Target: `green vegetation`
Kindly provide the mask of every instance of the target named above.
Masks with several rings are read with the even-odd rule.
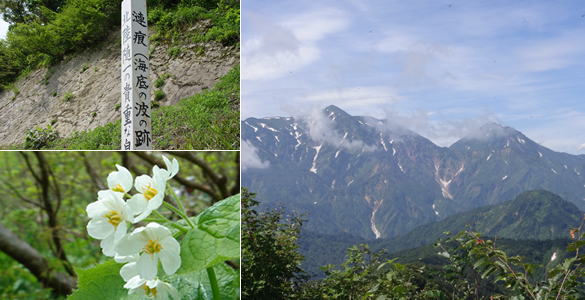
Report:
[[[35,130],[27,130],[26,133],[25,141],[24,145],[24,149],[32,149],[36,150],[41,149],[59,138],[59,133],[53,130],[50,123],[47,128],[41,129],[38,125]]]
[[[580,221],[581,227],[566,230],[572,239],[545,241],[522,241],[490,239],[471,229],[463,230],[456,235],[446,232],[447,240],[439,239],[435,245],[386,256],[384,249],[374,253],[366,243],[348,247],[345,261],[336,266],[331,264],[323,266],[324,278],[307,282],[307,277],[296,277],[287,273],[264,278],[265,273],[298,267],[304,258],[297,251],[300,228],[305,220],[294,214],[282,222],[283,208],[257,213],[253,208],[259,203],[253,199],[254,195],[243,188],[242,200],[242,295],[250,295],[255,299],[466,299],[584,299],[585,287],[581,278],[585,276],[584,255],[577,250],[585,245],[583,227],[584,219]],[[306,274],[303,269],[297,269],[295,275]],[[276,259],[271,256],[280,251]],[[275,297],[275,289],[280,295]]]
[[[63,101],[67,102],[73,98],[73,94],[69,92],[66,92],[62,100]]]
[[[305,221],[302,215],[287,216],[286,221],[283,223],[284,213],[284,207],[258,212],[252,208],[260,203],[254,199],[256,195],[243,188],[241,198],[242,258],[242,294],[244,298],[257,299],[282,299],[286,296],[291,297],[298,296],[293,293],[303,281],[309,279],[299,265],[304,260],[303,256],[296,252],[298,245],[294,242],[299,238],[300,228]]]
[[[154,100],[157,101],[158,101],[164,98],[165,96],[165,95],[164,91],[160,90],[156,90],[154,94]],[[153,105],[152,105],[153,107],[155,106]]]
[[[86,71],[90,67],[88,63],[84,63],[80,71],[80,73],[82,73]]]
[[[85,49],[99,46],[112,30],[119,30],[120,22],[121,0],[71,0],[15,1],[4,1],[0,9],[4,19],[11,24],[5,40],[0,41],[0,88],[5,89],[19,78],[40,67],[50,67],[59,61],[68,60]],[[147,5],[149,9],[148,20],[150,25],[155,25],[156,30],[166,32],[164,40],[171,41],[185,31],[185,27],[204,19],[211,20],[211,27],[207,32],[193,33],[192,38],[201,41],[217,41],[227,45],[239,44],[239,1],[233,0],[210,1],[176,0],[149,0]],[[42,83],[47,84],[52,72],[48,71]],[[85,63],[79,72],[83,72],[90,66]],[[175,39],[176,44],[180,41]]]
[[[18,95],[20,91],[19,90],[17,87],[14,87],[12,90],[14,94],[11,99],[12,102]]]
[[[51,126],[55,124],[57,121],[57,119],[51,119],[50,124]]]
[[[233,69],[217,83],[213,89],[204,91],[196,95],[183,99],[175,106],[167,106],[152,112],[154,149],[240,149],[239,130],[239,66]],[[97,150],[120,149],[121,141],[121,120],[98,127],[91,131],[76,131],[66,138],[57,139],[42,145],[42,149],[93,149]],[[22,149],[22,144],[8,146],[9,149]],[[120,108],[117,103],[116,109]]]
[[[58,94],[57,93],[56,91],[52,93],[53,98],[54,97]]]
[[[117,165],[123,166],[131,172],[133,179],[140,174],[152,175],[151,171],[155,165],[161,168],[166,168],[160,153],[130,152],[125,154],[107,151],[87,153],[83,152],[12,151],[0,153],[3,166],[0,170],[0,189],[4,195],[0,200],[2,215],[0,222],[0,299],[95,299],[147,299],[129,295],[119,272],[122,265],[101,254],[100,241],[89,236],[87,228],[88,222],[87,206],[98,199],[98,192],[109,189],[107,178]],[[236,294],[239,289],[239,249],[237,240],[239,236],[239,153],[222,151],[164,154],[171,160],[176,159],[181,166],[174,179],[167,182],[168,189],[184,191],[179,198],[182,204],[178,214],[165,205],[158,209],[161,217],[172,221],[150,218],[133,226],[140,227],[152,222],[165,224],[174,223],[180,228],[188,226],[188,231],[180,241],[183,245],[181,255],[183,270],[170,277],[159,271],[160,279],[172,283],[183,295],[182,299],[211,299],[210,282],[201,282],[200,278],[208,278],[206,267],[214,267],[223,299],[236,299]],[[191,228],[179,215],[184,215],[197,225],[198,231]],[[109,274],[95,274],[105,266],[114,266]],[[96,288],[108,291],[108,296],[98,297],[94,293]],[[210,228],[221,236],[222,240],[206,232]],[[202,274],[187,267],[200,267],[203,263]],[[217,247],[223,250],[224,257],[217,257]],[[120,285],[106,286],[116,278]],[[203,252],[208,256],[195,262]],[[185,249],[196,249],[191,256]],[[214,224],[223,224],[219,230]],[[208,296],[198,298],[195,294]],[[172,233],[179,231],[173,227]]]
[[[177,46],[169,48],[167,52],[171,60],[172,59],[176,57],[180,54],[181,50],[181,48],[180,46]]]
[[[165,32],[163,40],[170,41],[184,33],[182,29],[186,26],[200,20],[211,20],[212,26],[209,30],[189,33],[194,42],[218,41],[224,45],[239,45],[239,29],[240,19],[239,2],[234,0],[209,1],[191,0],[184,0],[173,9],[168,10],[169,4],[160,3],[165,1],[148,1],[157,3],[154,8],[149,11],[149,24],[156,24],[157,31]]]
[[[163,86],[164,82],[164,80],[170,77],[171,76],[167,73],[166,73],[161,76],[161,77],[156,80],[155,79],[154,86],[157,88],[159,88]]]

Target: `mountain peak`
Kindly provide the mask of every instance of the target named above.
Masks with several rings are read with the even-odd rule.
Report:
[[[338,117],[342,116],[345,117],[352,117],[348,113],[338,107],[334,105],[330,105],[323,109],[323,112],[329,117],[335,116]]]
[[[469,150],[492,149],[500,149],[512,147],[525,151],[527,146],[533,147],[536,144],[525,136],[525,135],[511,127],[501,125],[494,122],[489,122],[470,133],[449,147],[453,150]]]

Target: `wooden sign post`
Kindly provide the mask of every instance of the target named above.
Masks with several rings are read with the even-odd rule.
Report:
[[[122,22],[121,43],[122,47],[121,58],[121,86],[122,104],[121,108],[122,116],[122,150],[152,150],[151,98],[150,93],[149,68],[149,59],[147,17],[146,0],[124,0],[122,4]]]

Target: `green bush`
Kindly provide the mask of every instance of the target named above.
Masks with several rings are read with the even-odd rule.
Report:
[[[67,102],[73,98],[73,94],[69,92],[66,92],[63,99],[61,100]]]
[[[154,94],[154,100],[157,101],[162,99],[166,96],[165,95],[164,91],[160,90],[156,90]]]
[[[56,91],[52,93],[53,98],[54,97],[58,94],[57,93]]]
[[[26,130],[25,145],[24,144],[25,149],[31,149],[38,150],[48,145],[55,140],[59,138],[58,132],[54,131],[50,124],[44,130],[37,126],[35,130]]]

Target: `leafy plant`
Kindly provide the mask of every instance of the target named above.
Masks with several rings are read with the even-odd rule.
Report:
[[[55,90],[52,94],[53,98],[54,97],[58,94],[57,93]]]
[[[83,73],[84,72],[90,67],[88,63],[86,63],[88,62],[84,63],[80,71],[80,73]]]
[[[54,125],[57,121],[57,119],[53,118],[52,120],[51,118],[50,125]]]
[[[171,47],[167,50],[168,56],[169,54],[170,59],[172,59],[176,57],[180,54],[181,50],[180,46],[174,46],[176,47]]]
[[[156,88],[160,88],[164,84],[164,80],[170,77],[171,76],[167,73],[166,73],[161,76],[161,77],[156,80],[155,79],[154,85]]]
[[[42,129],[38,126],[33,130],[26,130],[25,144],[24,145],[25,149],[32,149],[37,150],[42,148],[48,145],[52,142],[59,138],[59,133],[53,130],[50,124],[46,128]]]
[[[66,92],[62,100],[63,101],[67,102],[71,100],[73,98],[73,94],[69,92]]]
[[[280,299],[294,296],[294,290],[308,277],[299,266],[304,257],[297,252],[298,245],[296,241],[299,237],[300,228],[305,220],[303,215],[294,215],[283,222],[284,216],[284,207],[278,207],[272,210],[267,209],[260,213],[253,208],[259,204],[255,199],[255,193],[249,193],[244,187],[242,194],[241,222],[242,226],[242,275],[242,295],[247,298],[256,299]]]
[[[88,234],[102,240],[103,253],[109,256],[120,254],[123,258],[118,258],[117,262],[128,263],[122,267],[111,260],[90,269],[79,270],[79,286],[69,299],[80,299],[121,298],[128,294],[137,293],[150,296],[194,299],[198,298],[219,300],[220,299],[236,299],[239,287],[239,277],[235,270],[223,263],[227,260],[239,260],[240,252],[239,240],[240,196],[236,195],[218,202],[195,217],[189,218],[181,202],[167,181],[176,175],[179,170],[177,159],[169,160],[163,156],[168,169],[153,168],[153,177],[143,175],[136,181],[138,193],[132,199],[147,204],[131,208],[122,198],[124,194],[128,195],[134,181],[130,172],[123,167],[117,165],[118,171],[110,173],[107,181],[112,183],[111,189],[98,192],[98,201],[87,205],[87,211],[91,219],[88,226]],[[116,229],[119,224],[135,224],[143,220],[150,223],[144,227],[137,228],[131,233],[127,233],[117,241],[101,234],[93,228],[99,227]],[[169,219],[158,211],[161,205],[181,218],[178,222]],[[177,207],[163,201],[165,191],[175,199]],[[141,249],[137,248],[135,244],[145,244]],[[142,259],[138,258],[151,256],[155,259]],[[159,259],[163,268],[158,271]],[[98,213],[105,208],[105,216]],[[145,196],[152,197],[149,202]],[[112,242],[116,247],[109,247]]]
[[[156,90],[154,94],[154,100],[157,101],[164,98],[165,96],[165,95],[164,91],[160,90]]]
[[[119,110],[120,106],[121,108],[121,103],[119,102],[117,103],[116,104],[114,109],[116,110]]]

